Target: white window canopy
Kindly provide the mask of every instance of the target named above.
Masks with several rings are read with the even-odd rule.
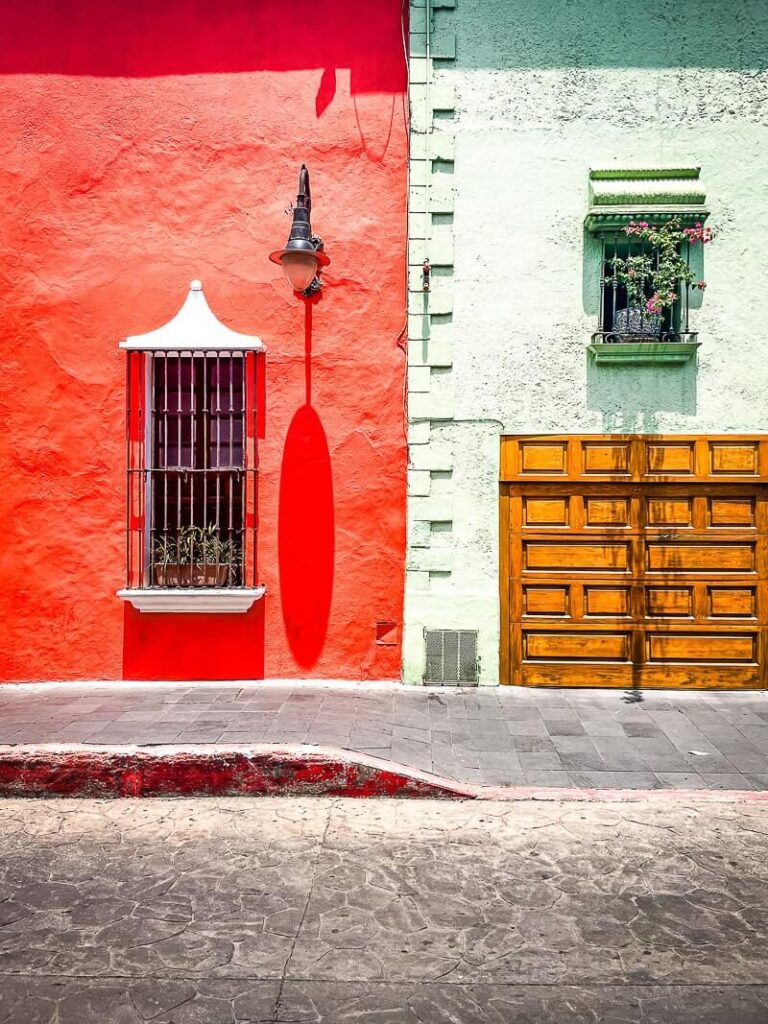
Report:
[[[169,351],[264,351],[264,345],[259,337],[234,331],[221,322],[215,315],[207,303],[201,282],[193,279],[186,299],[178,313],[166,324],[145,334],[128,337],[119,344],[121,348],[148,352],[156,350]]]

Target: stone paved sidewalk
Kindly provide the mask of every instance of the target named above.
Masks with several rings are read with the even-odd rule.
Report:
[[[461,782],[485,785],[657,789],[768,790],[768,693],[652,692],[626,694],[620,691],[588,690],[405,688],[396,684],[313,683],[77,684],[60,683],[0,687],[0,744],[74,743],[108,745],[299,743],[363,752]]]

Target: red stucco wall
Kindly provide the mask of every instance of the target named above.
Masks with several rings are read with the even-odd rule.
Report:
[[[405,444],[403,418],[406,176],[405,77],[399,0],[216,0],[139,0],[127,5],[93,0],[0,0],[0,417],[0,524],[0,679],[294,677],[391,678],[399,675],[399,646],[376,644],[376,621],[401,619],[404,558]],[[260,444],[259,566],[269,596],[245,616],[141,615],[114,597],[124,580],[124,355],[116,348],[120,338],[159,326],[176,312],[196,276],[216,314],[237,331],[259,334],[267,345],[265,438]],[[332,260],[321,299],[308,311],[266,256],[285,241],[301,161],[312,175],[313,222]]]

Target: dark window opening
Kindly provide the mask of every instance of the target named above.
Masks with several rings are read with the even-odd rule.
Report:
[[[129,587],[234,587],[255,585],[255,432],[249,429],[255,368],[254,354],[245,352],[131,353],[128,366],[129,424],[129,530],[128,565]]]
[[[647,256],[653,265],[657,264],[658,256],[653,247],[647,242],[628,239],[624,233],[603,235],[601,239],[600,294],[597,331],[592,340],[608,342],[637,341],[689,341],[688,318],[689,307],[687,286],[681,285],[679,295],[673,307],[664,309],[658,314],[651,313],[646,305],[654,293],[651,278],[645,278],[640,285],[642,295],[631,295],[627,284],[616,271],[615,261],[635,257]]]

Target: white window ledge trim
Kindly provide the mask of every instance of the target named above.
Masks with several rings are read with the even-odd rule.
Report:
[[[263,585],[253,588],[128,588],[117,591],[117,595],[122,601],[127,601],[141,613],[246,613],[253,604],[264,596],[267,588]]]

